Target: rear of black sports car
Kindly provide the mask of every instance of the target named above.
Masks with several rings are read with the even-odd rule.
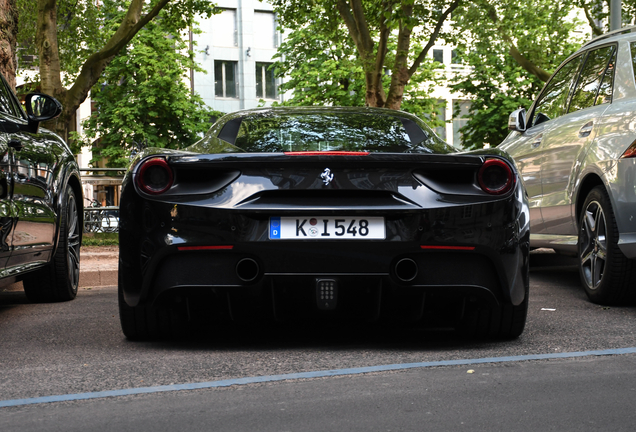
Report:
[[[119,298],[122,327],[127,338],[140,339],[164,336],[180,325],[222,322],[302,321],[405,322],[423,326],[452,327],[471,335],[514,338],[524,331],[528,300],[528,209],[525,194],[511,160],[502,152],[454,153],[417,118],[404,113],[377,109],[255,109],[228,115],[218,121],[201,141],[185,151],[149,149],[137,156],[123,183],[120,210]]]

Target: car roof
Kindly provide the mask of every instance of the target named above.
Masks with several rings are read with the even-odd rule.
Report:
[[[586,49],[593,45],[621,40],[629,40],[636,39],[636,26],[630,26],[611,31],[602,35],[596,37],[582,45],[581,49]]]

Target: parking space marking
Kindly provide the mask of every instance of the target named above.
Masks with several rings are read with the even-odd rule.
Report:
[[[70,401],[75,401],[102,398],[177,391],[215,388],[258,383],[294,380],[312,378],[320,378],[345,375],[355,375],[369,373],[433,367],[515,362],[523,361],[573,358],[591,356],[602,356],[632,354],[636,354],[636,347],[627,348],[574,352],[523,355],[515,356],[449,360],[373,366],[355,368],[326,370],[310,372],[251,377],[205,382],[147,387],[114,390],[73,394],[49,396],[8,400],[0,400],[0,407],[8,407]]]

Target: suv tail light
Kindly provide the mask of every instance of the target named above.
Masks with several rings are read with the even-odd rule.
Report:
[[[144,161],[139,168],[136,177],[136,182],[139,188],[145,193],[153,195],[161,194],[167,191],[173,185],[173,172],[164,158],[155,157]]]
[[[511,190],[514,183],[514,176],[512,170],[508,164],[502,160],[490,158],[486,160],[478,172],[478,182],[481,188],[486,192],[493,195],[501,195]]]
[[[636,141],[634,142],[633,142],[621,156],[621,158],[629,158],[636,157]]]

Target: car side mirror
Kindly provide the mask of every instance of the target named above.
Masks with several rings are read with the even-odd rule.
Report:
[[[59,116],[62,111],[62,104],[54,98],[48,95],[40,93],[28,93],[25,98],[25,106],[28,118],[28,128],[32,133],[37,133],[39,129],[39,123],[45,121],[51,120]]]
[[[25,101],[26,109],[30,121],[38,122],[47,121],[58,117],[62,111],[62,104],[54,98],[45,94],[37,93],[30,93],[26,95]]]
[[[512,112],[509,117],[508,128],[510,130],[521,132],[524,132],[526,129],[526,112],[525,108],[521,108]]]

